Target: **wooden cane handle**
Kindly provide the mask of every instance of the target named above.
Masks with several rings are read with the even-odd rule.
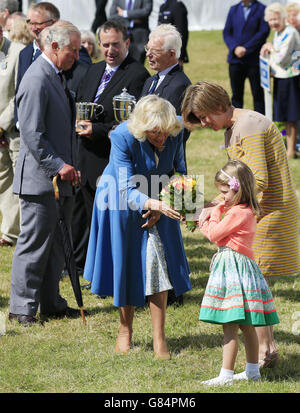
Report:
[[[59,199],[59,190],[57,181],[59,176],[57,173],[56,177],[55,175],[52,181],[54,192],[55,199]]]

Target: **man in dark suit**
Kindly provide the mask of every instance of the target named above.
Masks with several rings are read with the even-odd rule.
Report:
[[[188,59],[187,46],[189,34],[188,27],[188,13],[186,7],[182,1],[172,0],[164,0],[159,9],[158,24],[171,24],[175,26],[181,35],[182,39],[182,43],[181,54],[179,60],[180,64],[186,63],[190,60]]]
[[[152,10],[153,4],[153,0],[113,0],[111,6],[109,15],[110,19],[121,19],[121,23],[125,24],[130,35],[130,48],[129,50],[132,57],[138,61],[144,64],[145,58],[145,52],[144,47],[148,39],[149,31],[149,27],[148,20]]]
[[[178,115],[181,115],[181,106],[186,88],[192,83],[182,70],[182,68],[179,64],[179,59],[181,51],[182,43],[180,34],[172,24],[163,24],[158,26],[150,33],[149,40],[146,47],[148,60],[150,68],[158,73],[145,81],[141,97],[152,93],[156,94],[172,103],[175,108]],[[173,290],[169,290],[168,304],[175,302],[182,304],[184,300],[182,296],[176,298]],[[186,143],[190,133],[186,129],[184,132],[184,155]],[[185,160],[186,163],[186,155]]]
[[[228,57],[229,69],[229,73],[232,91],[232,105],[238,108],[242,108],[243,104],[244,86],[246,78],[249,78],[254,104],[254,110],[265,115],[264,94],[260,84],[259,53],[268,36],[270,30],[268,24],[264,19],[264,15],[265,5],[255,0],[243,0],[230,8],[223,32],[223,38],[229,50]]]
[[[100,28],[99,35],[100,47],[104,60],[90,66],[81,84],[76,101],[93,102],[103,105],[104,110],[98,119],[80,122],[85,128],[79,134],[79,146],[78,150],[79,166],[82,176],[81,188],[77,191],[74,211],[72,231],[76,262],[81,273],[84,267],[89,235],[89,230],[97,180],[102,173],[108,162],[110,151],[109,131],[118,123],[114,120],[113,103],[113,97],[120,94],[124,88],[138,100],[140,96],[144,82],[150,75],[143,65],[132,58],[128,52],[130,42],[126,28],[120,21],[108,21]]]
[[[179,60],[182,42],[180,34],[172,24],[163,24],[156,27],[151,33],[146,47],[148,62],[151,69],[158,72],[153,76],[145,81],[141,96],[144,96],[150,93],[154,93],[167,100],[174,105],[177,115],[181,115],[181,106],[184,96],[185,90],[191,83],[179,64]],[[185,131],[184,145],[189,136],[188,131]]]
[[[56,24],[47,28],[47,35],[43,37],[42,46],[43,53],[27,70],[21,82],[16,98],[19,114],[21,144],[13,184],[13,192],[19,195],[21,204],[21,232],[17,241],[12,264],[10,307],[9,320],[15,320],[25,326],[38,322],[35,316],[39,308],[40,313],[45,316],[77,316],[80,311],[67,307],[67,301],[59,295],[59,281],[64,262],[64,256],[61,235],[52,184],[52,177],[58,174],[60,178],[59,183],[60,201],[66,223],[70,225],[73,197],[73,184],[79,184],[80,176],[76,167],[75,128],[75,102],[65,88],[61,79],[61,71],[69,69],[77,58],[82,39],[79,30],[69,22],[62,25]]]
[[[50,26],[60,19],[60,13],[58,9],[52,3],[46,2],[42,2],[37,4],[33,4],[28,10],[27,15],[27,23],[34,37],[34,41],[27,46],[20,55],[19,62],[18,76],[17,81],[18,86],[23,76],[30,65],[41,53],[39,42],[39,36],[44,28]]]

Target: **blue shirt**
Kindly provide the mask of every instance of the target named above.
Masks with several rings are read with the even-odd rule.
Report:
[[[241,2],[241,7],[242,5],[245,20],[247,20],[247,19],[249,15],[251,10],[252,2],[249,3],[248,7],[245,6],[243,2]]]

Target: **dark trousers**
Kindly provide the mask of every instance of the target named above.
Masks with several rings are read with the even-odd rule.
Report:
[[[265,115],[264,94],[263,89],[260,85],[260,70],[258,65],[250,65],[242,64],[236,63],[238,64],[229,64],[229,73],[231,85],[232,93],[232,105],[237,108],[243,108],[244,96],[244,87],[246,78],[248,78],[250,82],[251,89],[253,100],[254,110]]]
[[[44,314],[53,313],[58,313],[65,310],[67,306],[67,301],[59,295],[59,282],[65,259],[63,245],[56,206],[56,202],[52,193],[44,195],[20,195],[21,211],[21,231],[15,249],[12,264],[11,284],[10,307],[10,313],[35,316],[40,304],[40,313]],[[66,225],[70,227],[73,203],[73,197],[60,197],[61,207],[63,211]]]
[[[88,246],[93,208],[94,197],[95,195],[95,190],[90,187],[88,183],[76,189],[72,220],[72,224],[71,224],[74,253],[77,269],[80,275],[83,273],[86,257]]]
[[[107,17],[106,14],[105,9],[107,2],[107,0],[95,0],[96,6],[96,10],[94,20],[92,24],[91,30],[95,33],[96,33],[97,29],[105,22],[107,21]]]

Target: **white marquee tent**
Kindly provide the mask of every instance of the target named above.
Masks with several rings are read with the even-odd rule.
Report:
[[[222,29],[224,25],[229,8],[238,2],[238,0],[182,0],[185,4],[188,10],[189,24],[189,30],[207,30]],[[58,7],[61,13],[61,18],[72,22],[80,29],[89,29],[93,20],[95,12],[95,0],[49,0]],[[163,0],[153,0],[153,10],[150,17],[150,29],[156,26],[159,7]],[[28,5],[32,0],[23,0],[23,8],[26,13]],[[274,2],[274,0],[259,0],[264,4],[268,5]],[[108,0],[107,7],[107,11],[109,10],[112,0]],[[284,5],[289,1],[287,0],[278,0]],[[296,1],[300,4],[300,0],[292,0]]]

